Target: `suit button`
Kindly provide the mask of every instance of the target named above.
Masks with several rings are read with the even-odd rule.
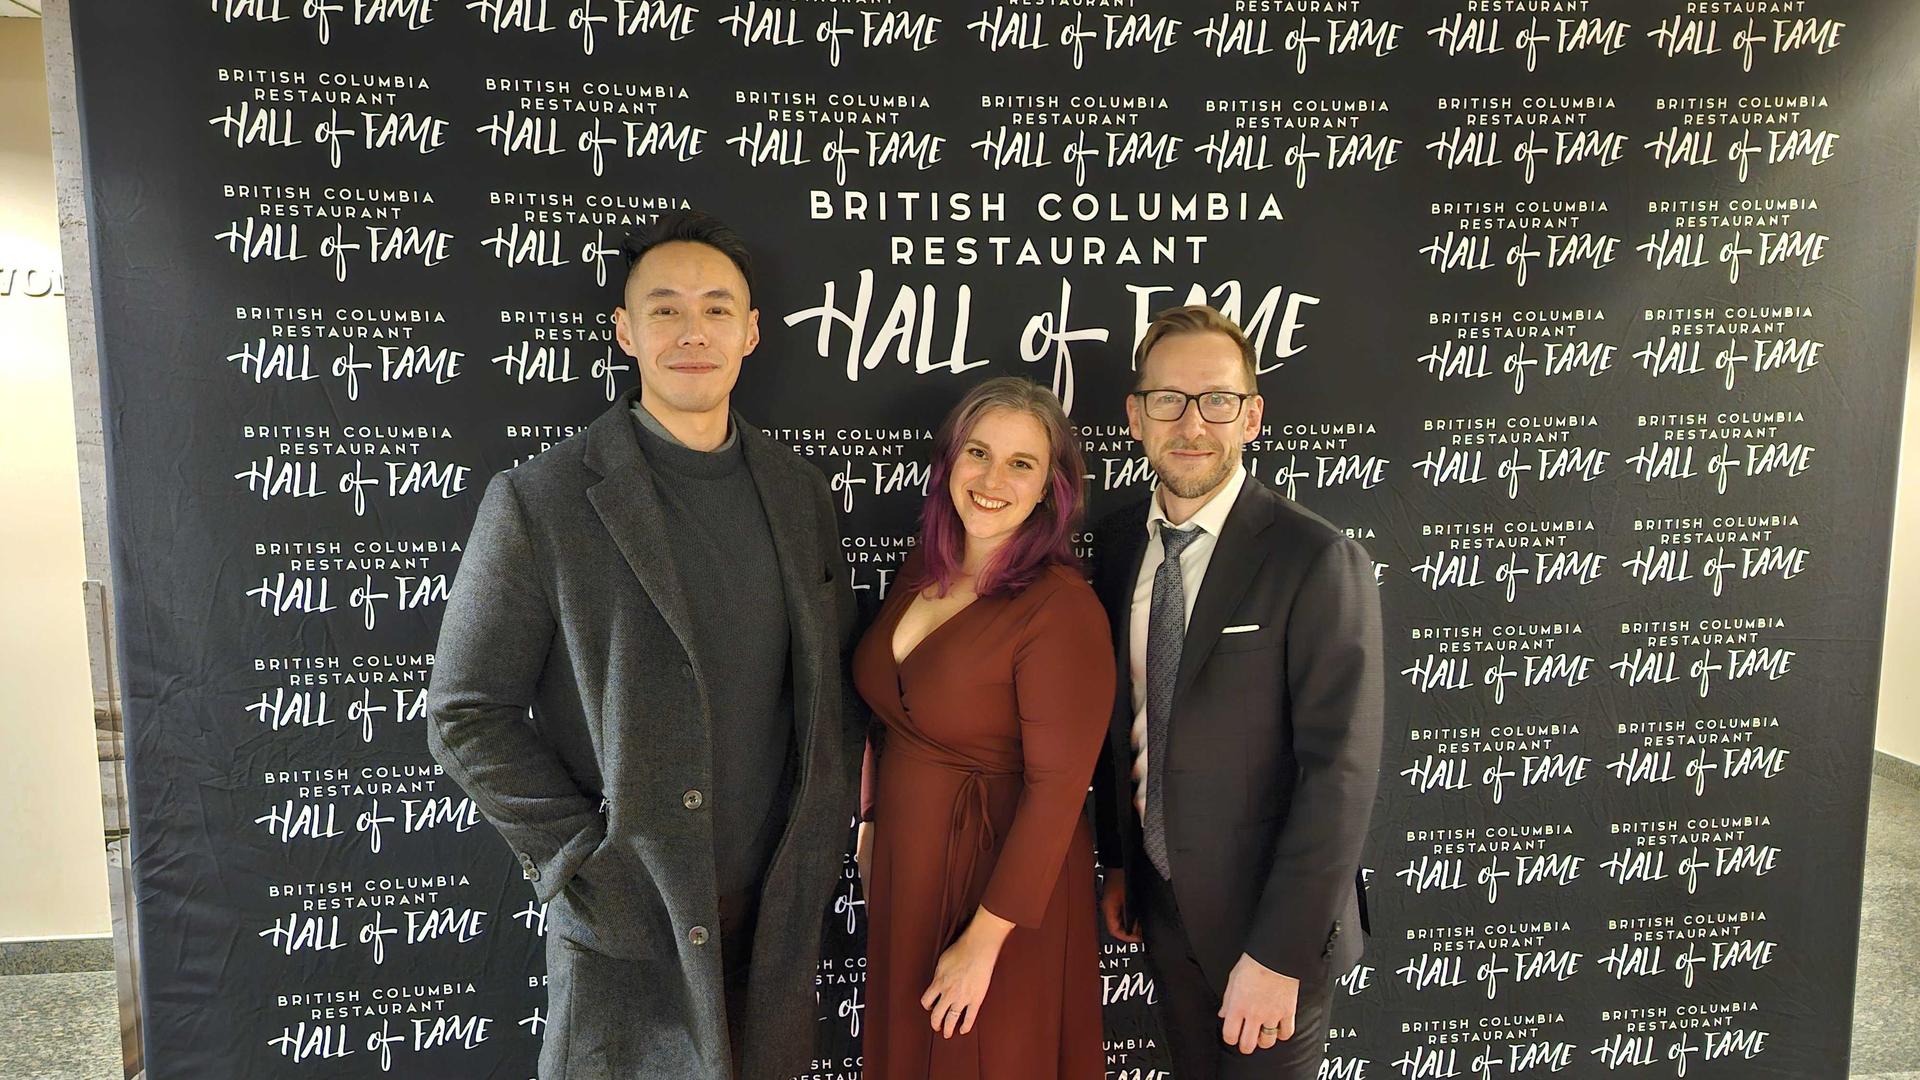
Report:
[[[691,665],[687,663],[683,663],[680,670],[684,678],[692,678],[693,672]]]
[[[702,926],[694,926],[689,932],[689,941],[696,946],[703,946],[709,941],[709,933],[708,929]]]
[[[698,810],[704,803],[704,796],[699,790],[695,789],[686,792],[683,797],[683,805],[689,810]]]

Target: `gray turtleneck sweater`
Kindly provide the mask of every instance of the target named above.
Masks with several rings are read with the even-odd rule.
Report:
[[[713,790],[706,793],[705,807],[714,817],[716,881],[722,897],[755,892],[786,823],[793,775],[790,761],[795,721],[786,602],[770,526],[735,430],[719,448],[707,453],[687,447],[635,401],[635,426],[667,518],[673,564],[688,593],[697,653],[704,667],[712,710]]]

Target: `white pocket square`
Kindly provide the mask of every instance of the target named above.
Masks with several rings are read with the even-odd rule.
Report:
[[[1223,628],[1222,634],[1232,634],[1252,632],[1261,629],[1260,624],[1252,624],[1248,625],[1232,626]]]

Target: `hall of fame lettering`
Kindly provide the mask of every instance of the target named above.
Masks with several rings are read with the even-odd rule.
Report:
[[[590,268],[597,286],[605,287],[627,268],[618,244],[624,236],[658,220],[663,213],[691,206],[682,196],[626,193],[618,194],[597,193],[489,192],[489,205],[506,209],[509,219],[498,225],[480,245],[505,268],[535,270],[580,265]]]
[[[441,310],[381,307],[289,306],[240,306],[232,309],[237,330],[247,334],[224,358],[229,368],[254,384],[279,389],[311,382],[327,393],[341,387],[348,401],[357,402],[366,393],[406,397],[417,403],[428,388],[447,385],[467,371],[466,353],[444,342],[448,320]]]
[[[1619,563],[1636,585],[1650,589],[1676,585],[1705,589],[1715,597],[1759,583],[1782,583],[1797,580],[1811,568],[1815,553],[1799,539],[1803,528],[1798,514],[1760,514],[1671,518],[1635,518],[1633,532],[1652,534],[1636,539],[1634,550]]]
[[[830,428],[778,427],[763,429],[771,438],[794,449],[799,455],[812,459],[826,476],[843,514],[854,515],[876,497],[905,496],[916,500],[924,495],[930,478],[932,429],[913,426],[860,428],[842,426]],[[897,546],[869,537],[875,556],[862,559],[846,543],[853,562],[872,561],[892,562],[903,558],[911,543]]]
[[[363,745],[372,744],[385,730],[417,731],[427,718],[426,691],[433,664],[433,653],[254,657],[250,671],[278,676],[273,687],[260,689],[244,709],[246,719],[270,732],[306,737],[322,728],[350,734]]]
[[[1503,96],[1438,98],[1440,121],[1451,125],[1423,144],[1424,150],[1448,172],[1516,168],[1522,183],[1530,185],[1547,174],[1558,177],[1579,166],[1602,171],[1621,163],[1629,148],[1627,133],[1613,126],[1608,114],[1618,108],[1614,97],[1526,95],[1518,98]]]
[[[419,211],[437,211],[437,200],[429,190],[328,187],[315,188],[298,185],[224,185],[222,197],[243,203],[246,217],[233,217],[212,239],[242,264],[314,261],[330,270],[334,280],[345,284],[355,269],[402,266],[416,271],[446,266],[454,253],[454,234],[435,226],[409,223]]]
[[[1779,743],[1781,723],[1776,716],[1743,716],[1617,722],[1616,733],[1631,742],[1603,767],[1623,787],[1681,784],[1696,797],[1704,796],[1709,787],[1738,780],[1742,785],[1769,784],[1785,773],[1793,750]]]
[[[697,6],[669,0],[529,0],[468,0],[464,9],[494,34],[524,35],[569,32],[585,56],[593,56],[604,38],[649,40],[674,44],[691,36],[700,28],[695,20],[700,10]]]
[[[1668,125],[1642,145],[1653,161],[1666,170],[1718,169],[1743,183],[1762,175],[1772,176],[1778,169],[1799,164],[1815,168],[1834,159],[1842,132],[1823,125],[1831,122],[1824,114],[1831,108],[1825,95],[1746,95],[1657,97],[1654,107]]]
[[[1649,231],[1635,249],[1655,272],[1692,270],[1717,265],[1723,268],[1728,284],[1738,284],[1745,269],[1810,268],[1831,254],[1832,235],[1805,227],[1804,217],[1821,212],[1820,203],[1813,197],[1723,199],[1649,200],[1647,209],[1659,231]]]
[[[920,92],[817,92],[810,90],[735,91],[734,103],[752,110],[750,122],[743,122],[725,142],[748,167],[832,165],[835,185],[847,185],[850,170],[928,171],[947,160],[947,137],[907,125],[928,122],[935,101]]]
[[[899,284],[876,329],[875,271],[860,269],[849,307],[840,306],[837,281],[823,281],[821,303],[787,313],[782,320],[789,328],[811,322],[818,324],[812,347],[819,358],[834,358],[836,330],[846,333],[845,368],[847,381],[854,383],[889,357],[918,376],[941,370],[953,375],[988,365],[992,359],[972,355],[969,335],[972,322],[972,290],[961,284],[949,304],[942,304],[937,286]],[[1240,321],[1256,347],[1256,361],[1262,372],[1273,370],[1309,346],[1295,338],[1304,324],[1303,308],[1320,302],[1317,297],[1276,286],[1267,289],[1254,312],[1241,317],[1242,284],[1236,279],[1211,288],[1198,282],[1187,287],[1185,303],[1210,303],[1229,317]],[[1105,343],[1115,338],[1112,329],[1078,324],[1073,314],[1073,283],[1062,277],[1056,307],[1027,316],[1018,339],[1018,357],[1023,363],[1052,362],[1051,387],[1071,416],[1077,381],[1075,343]],[[1126,285],[1135,306],[1136,337],[1160,307],[1175,303],[1178,285]],[[937,359],[934,350],[944,337],[946,358]]]
[[[1791,380],[1820,366],[1827,343],[1802,326],[1814,318],[1814,308],[1803,305],[1757,305],[1749,306],[1643,309],[1643,319],[1656,334],[1634,351],[1632,369],[1651,379],[1670,379],[1690,384],[1716,384],[1729,393],[1744,379]]]
[[[1445,443],[1428,451],[1411,469],[1435,489],[1448,490],[1494,481],[1510,501],[1520,499],[1522,491],[1543,484],[1591,484],[1607,473],[1611,451],[1570,442],[1577,435],[1587,439],[1599,435],[1601,424],[1596,415],[1565,414],[1544,416],[1431,418],[1422,421],[1422,430],[1446,435]]]
[[[324,153],[331,168],[340,168],[348,153],[386,151],[424,157],[449,145],[448,120],[420,109],[414,100],[432,89],[425,76],[221,68],[215,73],[219,82],[243,88],[247,95],[207,121],[221,139],[237,148],[312,150]]]
[[[1690,817],[1665,820],[1611,822],[1607,828],[1613,843],[1630,845],[1612,849],[1597,867],[1612,884],[1635,892],[1680,890],[1690,897],[1700,892],[1703,877],[1708,883],[1725,882],[1719,895],[1735,895],[1783,867],[1783,849],[1774,841],[1771,816],[1764,813]]]
[[[565,388],[579,383],[581,393],[591,388],[600,400],[611,402],[638,380],[634,360],[618,347],[611,302],[607,307],[590,309],[501,309],[496,322],[515,338],[487,359],[491,369],[507,378],[517,389],[530,394],[546,388]]]
[[[275,619],[293,619],[297,623],[315,615],[325,615],[334,611],[350,611],[359,617],[360,627],[371,631],[379,622],[383,611],[424,611],[447,601],[453,583],[446,573],[398,573],[410,563],[427,563],[425,557],[398,557],[394,559],[352,559],[388,565],[389,571],[337,577],[280,571],[259,577],[259,584],[249,584],[245,599]]]
[[[1620,935],[1600,957],[1599,966],[1616,981],[1670,979],[1690,989],[1702,977],[1724,972],[1759,972],[1773,965],[1785,952],[1781,944],[1770,937],[1769,914],[1759,910],[1691,911],[1682,915],[1664,914],[1608,919],[1607,931]]]
[[[1516,58],[1527,72],[1577,59],[1622,57],[1632,42],[1630,34],[1632,24],[1624,20],[1591,15],[1544,17],[1530,14],[1523,17],[1481,15],[1473,12],[1483,6],[1477,4],[1445,16],[1424,31],[1430,42],[1449,58],[1500,56]]]
[[[253,819],[253,824],[282,846],[349,847],[364,844],[367,853],[378,855],[385,850],[390,833],[401,836],[432,834],[436,836],[466,833],[481,823],[480,813],[470,798],[436,795],[419,798],[379,799],[287,798],[274,803]],[[324,774],[325,770],[309,770],[281,775]],[[336,785],[347,789],[371,785]],[[397,789],[404,790],[407,784],[395,783]],[[328,790],[326,784],[312,790]]]
[[[1546,308],[1493,311],[1429,312],[1428,325],[1448,336],[1431,344],[1417,360],[1418,366],[1440,384],[1473,384],[1501,386],[1517,396],[1556,388],[1571,389],[1615,370],[1619,346],[1605,340],[1607,315],[1597,308]]]
[[[1581,725],[1575,720],[1421,729],[1409,731],[1407,753],[1421,753],[1397,772],[1415,795],[1424,796],[1457,791],[1482,791],[1498,806],[1516,792],[1574,788],[1594,773],[1594,759],[1566,748],[1566,742],[1580,742]]]
[[[210,0],[208,7],[214,16],[229,25],[261,25],[277,23],[308,24],[322,46],[331,44],[336,21],[345,27],[408,31],[420,31],[435,21],[434,0]]]
[[[1377,425],[1366,421],[1328,419],[1323,421],[1263,423],[1261,430],[1244,445],[1242,461],[1248,472],[1270,483],[1288,498],[1316,504],[1316,493],[1372,491],[1386,486],[1391,460],[1379,453],[1383,440]]]
[[[332,990],[300,990],[275,994],[274,1007],[294,1014],[269,1045],[300,1064],[336,1061],[365,1051],[382,1073],[393,1070],[397,1052],[432,1050],[443,1046],[472,1049],[491,1037],[492,1019],[453,1011],[472,1006],[461,1001],[481,992],[474,982],[451,980],[442,983],[354,987]],[[364,1024],[344,1023],[356,1019]]]
[[[1432,216],[1451,219],[1449,231],[1434,235],[1417,251],[1425,263],[1441,275],[1506,270],[1518,287],[1524,287],[1542,271],[1569,270],[1601,271],[1613,265],[1620,255],[1622,236],[1595,230],[1597,220],[1612,212],[1604,199],[1433,202],[1428,209]]]
[[[470,905],[478,898],[462,895],[472,891],[472,882],[463,875],[413,875],[370,879],[364,882],[319,882],[277,887],[283,897],[300,898],[299,908],[276,916],[253,936],[274,953],[287,957],[335,952],[357,953],[377,968],[391,959],[417,964],[425,961],[420,955],[429,946],[470,946],[491,931],[493,912]],[[324,891],[331,886],[344,886],[345,890]]]
[[[774,50],[798,47],[811,47],[822,50],[830,68],[839,68],[844,60],[856,64],[865,58],[858,54],[881,50],[912,54],[926,51],[942,39],[944,21],[941,17],[919,12],[862,8],[857,4],[828,4],[824,15],[814,16],[821,5],[802,6],[768,3],[748,2],[733,4],[725,14],[718,16],[718,24],[732,43],[750,50]]]
[[[1690,58],[1717,58],[1736,62],[1742,72],[1753,72],[1757,62],[1763,65],[1767,59],[1792,56],[1825,56],[1840,48],[1847,23],[1841,20],[1817,16],[1722,18],[1688,12],[1668,16],[1653,23],[1643,34],[1663,57],[1671,59]]]
[[[672,109],[691,108],[692,96],[686,88],[671,84],[564,80],[487,76],[482,85],[486,92],[506,98],[476,131],[501,158],[540,161],[563,156],[584,155],[589,172],[597,178],[606,174],[609,161],[642,163],[634,168],[650,181],[662,162],[688,162],[702,155],[707,148],[707,129],[675,117]],[[625,194],[600,208],[631,211],[685,209],[685,200],[662,201],[664,196]]]
[[[1766,643],[1769,636],[1789,628],[1784,618],[1761,615],[1629,622],[1620,623],[1623,651],[1608,667],[1619,682],[1629,687],[1672,685],[1689,686],[1702,700],[1718,690],[1782,680],[1795,674],[1799,651]]]
[[[986,7],[963,27],[967,36],[990,53],[1018,54],[1047,50],[1046,57],[1058,56],[1074,70],[1083,69],[1091,54],[1129,58],[1164,54],[1181,45],[1195,30],[1181,19],[1157,13],[1076,11],[1052,15],[1022,6],[1002,4]],[[1203,29],[1196,40],[1210,40]]]
[[[1550,903],[1538,894],[1572,886],[1584,874],[1586,857],[1576,853],[1575,829],[1571,825],[1551,822],[1406,831],[1404,840],[1414,851],[1393,875],[1403,889],[1417,896],[1475,889],[1487,904],[1496,904],[1502,896],[1517,893],[1521,902],[1532,904]]]
[[[1621,1069],[1657,1068],[1678,1078],[1687,1076],[1689,1068],[1719,1061],[1736,1063],[1752,1061],[1767,1051],[1772,1032],[1752,1025],[1763,1022],[1759,1003],[1748,1001],[1699,1001],[1680,1004],[1603,1010],[1598,1017],[1602,1024],[1617,1026],[1615,1032],[1587,1050],[1593,1059],[1610,1073]]]
[[[1401,1021],[1400,1034],[1420,1037],[1418,1043],[1405,1049],[1392,1065],[1404,1080],[1432,1080],[1469,1076],[1484,1080],[1511,1076],[1548,1075],[1564,1071],[1573,1065],[1580,1047],[1564,1038],[1565,1015],[1554,1011],[1523,1015],[1468,1017]]]
[[[1584,648],[1585,631],[1578,622],[1420,627],[1409,628],[1409,638],[1430,651],[1416,657],[1399,673],[1418,693],[1439,695],[1483,690],[1495,706],[1506,703],[1510,682],[1517,692],[1579,688],[1599,676],[1599,662],[1594,656],[1572,650]]]
[[[1573,926],[1564,921],[1542,919],[1500,923],[1407,928],[1404,940],[1417,950],[1394,972],[1406,987],[1423,994],[1456,989],[1470,989],[1494,1001],[1503,993],[1557,994],[1556,986],[1572,980],[1582,972],[1586,954],[1572,946]]]
[[[979,97],[981,113],[1001,121],[969,144],[980,162],[995,172],[1063,168],[1071,172],[1075,187],[1085,187],[1090,166],[1110,170],[1164,171],[1185,160],[1187,138],[1153,126],[1169,122],[1174,110],[1170,98],[1151,92],[1137,94],[989,94]]]
[[[1546,521],[1458,522],[1422,523],[1419,535],[1442,546],[1425,550],[1411,572],[1429,591],[1486,590],[1498,592],[1507,603],[1553,586],[1558,591],[1583,589],[1602,578],[1609,558],[1593,548],[1598,527],[1591,519],[1561,519]]]
[[[241,426],[240,437],[248,446],[258,446],[268,456],[252,458],[232,479],[251,496],[268,504],[345,495],[356,517],[365,516],[377,499],[454,499],[466,491],[472,480],[472,465],[423,455],[448,452],[454,437],[450,428],[433,425],[347,425],[337,430],[330,425],[245,425]],[[315,610],[319,596],[283,578],[288,587],[262,601],[275,615]]]
[[[1379,61],[1392,55],[1404,45],[1406,25],[1388,19],[1372,17],[1345,17],[1365,10],[1359,3],[1298,6],[1300,12],[1333,11],[1338,13],[1319,17],[1304,13],[1297,21],[1286,19],[1275,20],[1242,12],[1224,12],[1198,24],[1191,34],[1216,59],[1278,55],[1290,58],[1295,75],[1305,75],[1311,66],[1322,61]],[[1264,10],[1285,10],[1265,4]],[[1252,5],[1235,5],[1249,10]]]
[[[1305,189],[1312,177],[1343,172],[1350,176],[1385,172],[1402,161],[1402,139],[1370,128],[1392,110],[1384,99],[1359,98],[1350,100],[1326,99],[1207,99],[1204,104],[1211,123],[1222,124],[1197,143],[1200,156],[1216,173],[1239,173],[1284,169],[1296,189]]]
[[[1794,409],[1637,415],[1636,426],[1647,433],[1657,433],[1657,441],[1643,442],[1627,460],[1636,481],[1702,490],[1710,476],[1714,495],[1726,495],[1731,487],[1749,487],[1762,482],[1774,483],[1806,475],[1814,466],[1817,447],[1796,436],[1807,422],[1806,414]]]
[[[383,1073],[395,1067],[398,1054],[411,1052],[417,1054],[440,1050],[471,1051],[488,1042],[496,1033],[493,1017],[451,1013],[437,1016],[381,1020],[377,1028],[341,1023],[315,1023],[303,1021],[287,1026],[266,1043],[292,1063],[306,1065],[342,1060],[364,1051],[372,1055]]]

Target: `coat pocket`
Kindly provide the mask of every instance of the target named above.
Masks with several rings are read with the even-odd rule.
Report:
[[[659,943],[672,941],[671,922],[653,879],[637,861],[626,857],[610,839],[585,860],[549,907],[549,932],[565,942],[602,955],[627,960],[642,960],[654,955]]]

